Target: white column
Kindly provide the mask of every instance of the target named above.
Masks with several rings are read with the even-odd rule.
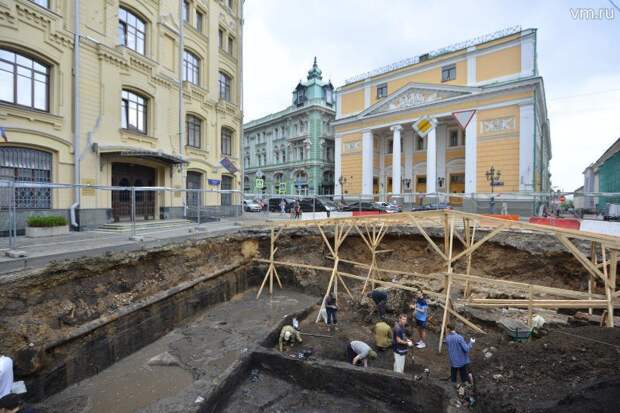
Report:
[[[521,38],[521,76],[532,76],[536,74],[536,64],[535,60],[536,56],[535,43],[535,35],[528,34]]]
[[[474,55],[474,51],[477,49],[473,46],[468,48],[467,53],[468,51],[467,60],[467,86],[475,86],[477,83],[477,74],[476,55]]]
[[[446,163],[447,131],[447,125],[441,124],[436,127],[436,163],[437,179],[442,178],[443,180],[443,187],[436,186],[439,192],[447,192],[448,182],[447,184]]]
[[[396,125],[391,127],[393,133],[392,150],[392,193],[401,195],[401,135],[402,125]]]
[[[342,139],[340,134],[336,134],[335,137],[334,158],[335,158],[334,181],[334,195],[342,195],[342,189],[341,185],[339,181],[342,175],[341,157],[342,151]]]
[[[470,194],[476,192],[477,170],[477,114],[474,114],[465,131],[465,138],[466,142],[465,147],[465,193]]]
[[[437,159],[437,153],[436,149],[437,144],[436,139],[436,128],[435,128],[429,132],[426,137],[427,143],[427,158],[426,185],[427,193],[433,193],[437,192],[437,186],[436,188],[437,178],[437,173],[436,169]]]
[[[534,134],[535,128],[534,121],[534,108],[533,104],[520,105],[520,125],[519,148],[519,191],[530,191],[534,189],[533,155],[534,149]]]
[[[371,195],[373,192],[373,150],[374,152],[373,143],[373,136],[372,131],[368,130],[363,132],[362,137],[362,194],[367,195]]]
[[[414,134],[409,133],[404,136],[403,144],[404,148],[405,165],[404,170],[405,178],[410,180],[410,183],[408,191],[412,191],[414,186],[413,179],[413,163],[414,141]],[[405,187],[403,191],[407,191]],[[410,198],[408,201],[406,202],[411,202]]]

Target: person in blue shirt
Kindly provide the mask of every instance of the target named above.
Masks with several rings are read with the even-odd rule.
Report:
[[[473,384],[473,377],[469,371],[470,359],[469,354],[475,342],[475,338],[470,338],[469,342],[466,342],[462,335],[458,334],[453,326],[448,327],[450,331],[445,340],[451,367],[451,381],[456,384],[457,376],[457,370],[460,374],[461,382],[469,382]]]
[[[416,342],[416,347],[421,349],[426,347],[426,331],[428,320],[428,313],[429,307],[426,298],[425,294],[420,294],[417,299],[415,305],[410,305],[410,308],[414,310],[415,314],[416,324],[417,329],[420,340]]]

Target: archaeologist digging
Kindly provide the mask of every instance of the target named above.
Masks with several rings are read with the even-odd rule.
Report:
[[[473,384],[473,376],[469,371],[469,366],[471,362],[469,357],[469,353],[475,342],[475,338],[470,338],[469,342],[466,342],[462,335],[457,333],[454,326],[449,326],[450,331],[445,340],[451,368],[451,381],[456,384],[457,378],[457,371],[459,372],[462,383],[468,382]]]
[[[421,349],[426,347],[426,331],[428,320],[428,313],[429,307],[426,298],[425,294],[420,294],[417,299],[415,304],[409,307],[414,310],[414,313],[416,322],[416,326],[419,338],[419,341],[416,342],[416,348]]]
[[[346,353],[347,361],[354,365],[358,365],[360,362],[364,367],[368,367],[367,359],[370,358],[374,359],[377,357],[377,353],[367,344],[361,341],[354,340],[350,342],[347,346]]]
[[[279,351],[283,353],[283,345],[286,344],[292,345],[296,342],[302,343],[302,339],[300,334],[298,330],[291,325],[285,325],[281,330],[279,337]]]
[[[413,346],[413,342],[405,336],[405,328],[407,321],[407,314],[400,314],[398,321],[393,330],[393,338],[394,368],[394,372],[400,373],[404,373],[405,361],[409,348]]]
[[[385,313],[385,306],[387,302],[388,296],[387,292],[382,290],[377,289],[370,291],[367,295],[367,297],[372,298],[376,305],[381,319],[384,319]]]
[[[393,334],[392,330],[388,324],[383,321],[379,321],[381,322],[376,323],[372,330],[374,334],[375,339],[375,343],[379,351],[383,351],[391,347],[393,339]]]

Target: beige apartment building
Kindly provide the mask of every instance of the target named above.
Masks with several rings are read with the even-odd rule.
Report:
[[[240,188],[241,77],[242,0],[81,0],[0,0],[0,125],[7,139],[0,139],[0,179],[56,183],[126,186],[154,186],[175,188],[236,189]],[[86,189],[79,191],[66,190],[24,189],[16,191],[17,208],[23,225],[23,216],[34,211],[69,213],[72,206],[77,210],[81,230],[105,223],[130,219],[130,192]],[[187,195],[181,192],[140,192],[136,197],[136,216],[140,219],[160,219],[186,216],[188,205],[202,204],[212,215],[236,208],[239,199],[228,195]],[[79,13],[75,13],[75,4],[79,4]]]

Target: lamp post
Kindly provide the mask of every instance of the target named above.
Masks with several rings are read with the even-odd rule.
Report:
[[[489,170],[485,174],[486,179],[489,183],[491,187],[491,192],[492,194],[490,200],[490,205],[491,213],[494,213],[495,202],[493,194],[494,192],[494,187],[503,185],[503,181],[500,181],[501,175],[501,171],[494,168],[492,165]]]
[[[341,201],[345,202],[344,201],[344,187],[348,181],[346,177],[342,176],[341,175],[338,179],[338,183],[340,184],[341,190]]]

